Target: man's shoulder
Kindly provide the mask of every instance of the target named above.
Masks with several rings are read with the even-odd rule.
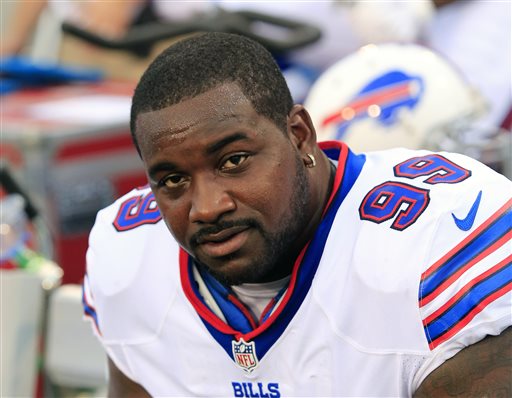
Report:
[[[371,268],[370,275],[375,275],[374,267],[378,258],[378,264],[386,263],[385,272],[396,279],[414,270],[412,275],[415,279],[443,257],[449,257],[453,251],[467,246],[466,251],[477,251],[477,243],[483,247],[487,236],[501,236],[508,233],[512,192],[512,182],[476,160],[460,154],[397,149],[368,154],[364,168],[348,199],[353,205],[342,206],[334,226],[334,239],[344,235],[343,241],[352,242],[346,249],[355,253],[354,258],[365,258],[364,265]],[[349,232],[345,232],[349,223],[352,227]]]
[[[160,214],[150,190],[146,188],[139,188],[128,193],[106,208],[100,211],[90,236],[87,254],[87,291],[89,292],[87,301],[96,313],[97,327],[106,341],[134,340],[147,338],[155,334],[158,326],[165,315],[170,301],[178,290],[179,272],[179,247],[164,223],[160,221]]]
[[[340,332],[367,349],[398,348],[413,351],[429,350],[425,337],[424,322],[428,322],[432,313],[446,304],[474,279],[486,272],[510,252],[504,245],[487,246],[495,239],[506,240],[508,211],[512,186],[509,181],[475,160],[456,154],[399,149],[366,154],[366,162],[361,174],[339,209],[324,249],[318,281],[322,282],[314,292],[321,303],[339,324]],[[497,313],[495,304],[484,312]],[[340,306],[347,306],[347,311],[340,311]],[[381,334],[381,329],[394,332]],[[349,314],[349,320],[339,314]],[[428,295],[431,305],[424,301]]]
[[[152,193],[150,189],[143,187],[131,191],[98,213],[95,224],[89,236],[89,246],[87,254],[87,272],[92,279],[109,289],[109,285],[120,287],[127,286],[132,278],[139,274],[141,270],[150,268],[158,274],[158,269],[167,267],[174,257],[177,263],[179,247],[163,222]],[[161,264],[164,258],[168,261],[165,265]],[[156,253],[162,254],[154,259]]]

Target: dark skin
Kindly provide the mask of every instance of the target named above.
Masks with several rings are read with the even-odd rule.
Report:
[[[479,397],[490,397],[503,398],[512,396],[512,327],[510,327],[497,336],[489,336],[479,342],[464,349],[430,374],[424,381],[413,396],[418,398],[429,397],[458,397],[462,398]]]
[[[297,175],[299,167],[303,167],[308,182],[303,209],[306,218],[296,228],[294,245],[290,246],[290,256],[294,259],[307,241],[311,238],[321,219],[321,213],[329,196],[331,185],[330,162],[317,146],[315,130],[307,112],[302,106],[296,105],[288,114],[286,135],[268,119],[257,114],[236,85],[229,83],[162,110],[140,114],[137,120],[137,132],[143,158],[153,192],[169,229],[177,241],[193,256],[209,266],[222,278],[240,280],[263,281],[274,280],[290,273],[292,262],[271,261],[269,267],[254,273],[253,251],[264,256],[268,248],[261,230],[250,227],[228,227],[229,232],[219,243],[214,235],[204,246],[191,244],[193,236],[205,226],[226,218],[232,220],[251,218],[261,224],[262,230],[272,234],[289,224],[293,226],[295,214],[289,214],[288,198],[296,194],[295,181],[291,174]],[[463,350],[443,364],[426,378],[416,393],[415,397],[484,396],[510,396],[512,390],[510,384],[511,332],[508,330],[497,337],[489,337]],[[149,397],[148,392],[140,385],[129,379],[109,360],[109,397]],[[276,192],[267,191],[266,180],[281,181]],[[306,168],[310,161],[308,153],[316,157],[317,167]]]
[[[152,397],[141,385],[136,383],[124,375],[109,358],[108,362],[109,376],[108,397],[113,398],[139,398]]]
[[[434,7],[439,8],[443,6],[448,4],[453,3],[458,0],[432,0],[432,3],[436,6]]]

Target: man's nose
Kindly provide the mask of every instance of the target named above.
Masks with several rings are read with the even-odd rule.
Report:
[[[204,177],[195,179],[193,186],[190,212],[189,216],[190,222],[199,223],[214,223],[224,214],[236,209],[236,204],[224,185],[222,183],[222,179],[211,177]]]

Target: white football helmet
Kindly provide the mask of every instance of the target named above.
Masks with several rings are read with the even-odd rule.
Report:
[[[355,152],[377,150],[398,147],[417,149],[444,150],[467,154],[484,162],[510,176],[510,133],[494,127],[478,126],[478,119],[485,114],[487,108],[481,95],[467,83],[459,71],[440,55],[420,45],[391,43],[378,45],[368,45],[342,59],[325,71],[313,85],[304,103],[310,114],[317,131],[318,141],[333,140],[344,140]]]

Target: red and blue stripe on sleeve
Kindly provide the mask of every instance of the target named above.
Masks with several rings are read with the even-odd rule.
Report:
[[[512,200],[510,200],[465,239],[425,271],[422,275],[419,296],[419,303],[423,316],[423,323],[430,349],[433,349],[454,336],[468,324],[489,305],[512,290],[512,257],[511,250]]]

